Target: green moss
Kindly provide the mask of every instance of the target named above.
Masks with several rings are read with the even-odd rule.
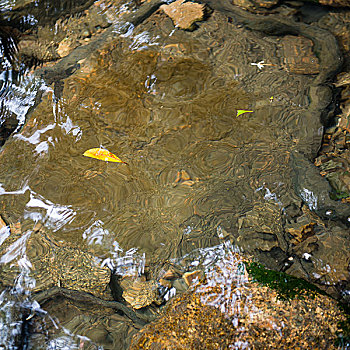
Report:
[[[256,262],[249,263],[245,263],[248,272],[255,281],[269,287],[274,290],[276,290],[280,299],[289,300],[296,298],[302,298],[306,296],[311,297],[317,294],[327,295],[326,293],[314,285],[306,281],[289,275],[285,273],[271,270]],[[339,303],[338,305],[343,312],[347,320],[339,322],[340,329],[342,329],[342,333],[338,335],[337,339],[335,341],[336,345],[346,349],[350,342],[350,306]]]
[[[310,283],[306,281],[289,275],[285,273],[276,271],[270,270],[266,268],[262,265],[255,262],[246,263],[246,267],[248,272],[254,280],[273,289],[277,291],[279,298],[285,300],[290,300],[296,297],[301,297],[305,296],[305,291],[307,295],[322,294],[326,294],[315,286]]]
[[[346,198],[350,196],[350,194],[346,192],[336,191],[331,193],[330,194],[330,198],[333,200],[340,200],[344,198]]]

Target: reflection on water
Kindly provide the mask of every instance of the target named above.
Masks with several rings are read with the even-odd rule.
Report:
[[[30,300],[30,293],[41,292],[56,286],[92,294],[108,302],[113,298],[107,288],[111,271],[120,276],[142,276],[150,280],[158,280],[168,261],[187,270],[190,264],[203,267],[214,258],[226,261],[219,248],[213,248],[223,239],[230,239],[271,266],[281,269],[292,253],[296,262],[295,275],[304,273],[302,255],[314,253],[314,246],[304,244],[293,252],[283,226],[289,221],[292,227],[301,212],[301,201],[293,190],[288,159],[301,138],[301,113],[309,106],[304,94],[313,77],[288,74],[277,57],[278,43],[232,25],[223,15],[216,13],[194,33],[174,29],[171,20],[158,12],[140,26],[123,36],[111,35],[100,50],[80,61],[80,67],[70,77],[61,80],[58,74],[51,87],[29,74],[8,99],[7,108],[22,122],[27,117],[25,125],[7,141],[0,154],[0,214],[7,222],[1,228],[1,280],[5,289],[2,296],[4,339],[11,339],[4,348],[15,349],[16,333],[28,332],[33,349],[97,349],[101,343],[105,349],[126,348],[139,326],[107,307],[88,306],[61,296],[45,300],[44,306]],[[108,163],[82,156],[85,150],[102,146],[128,163]],[[114,22],[124,7],[101,2],[94,4]],[[325,272],[325,283],[338,283],[344,271],[332,260],[336,268],[335,277]],[[263,59],[272,63],[261,70],[251,64]],[[319,222],[318,238],[331,233]],[[235,118],[238,109],[249,109],[255,112]],[[27,115],[40,91],[41,102]],[[153,307],[139,314],[157,313]],[[347,254],[344,246],[339,259]]]
[[[22,167],[24,176],[14,176],[8,170],[4,176],[13,179],[4,186],[7,193],[26,184],[28,191],[23,195],[30,198],[19,211],[25,212],[25,218],[44,221],[46,226],[56,231],[64,231],[67,238],[82,241],[82,232],[92,232],[98,223],[118,238],[118,242],[125,250],[137,246],[153,254],[163,249],[159,242],[166,246],[178,235],[176,226],[193,213],[192,205],[183,206],[187,196],[191,196],[196,183],[200,184],[200,177],[214,177],[215,173],[224,172],[235,148],[219,140],[232,130],[232,114],[238,104],[247,105],[246,94],[237,90],[231,82],[226,84],[215,79],[207,66],[193,59],[180,59],[174,62],[160,61],[158,53],[150,51],[133,52],[130,58],[128,49],[121,47],[117,50],[111,47],[98,60],[99,66],[87,67],[90,71],[80,73],[66,82],[63,98],[55,104],[49,92],[31,118],[35,123],[28,122],[21,133],[7,143],[16,152],[15,161],[22,163],[11,167],[15,173]],[[105,163],[81,157],[84,151],[100,144],[127,161],[130,166]],[[156,94],[149,94],[144,82],[155,72],[160,72],[155,84]],[[193,183],[176,182],[177,172],[186,169]],[[101,233],[98,240],[108,246],[111,236]],[[200,169],[204,161],[209,169]],[[208,145],[208,136],[214,140]],[[218,118],[219,113],[224,114],[223,118]]]
[[[45,91],[46,87],[41,81],[38,81],[32,77],[22,77],[13,71],[11,70],[4,70],[0,76],[0,98],[1,102],[0,115],[0,124],[1,128],[0,137],[0,145],[2,145],[12,132],[18,130],[24,123],[26,115],[32,106],[34,105],[36,96],[41,90]]]

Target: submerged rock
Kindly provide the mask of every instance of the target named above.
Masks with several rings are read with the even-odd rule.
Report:
[[[296,347],[300,349],[318,348],[323,349],[336,349],[334,342],[339,331],[338,323],[344,319],[335,301],[328,297],[311,292],[301,291],[299,296],[291,300],[282,300],[276,291],[253,281],[248,275],[245,265],[249,261],[234,253],[228,253],[225,263],[217,263],[217,267],[207,273],[207,282],[186,293],[172,301],[161,318],[147,326],[134,336],[130,349],[192,349],[267,348],[289,348]]]
[[[237,243],[245,249],[247,249],[252,252],[257,249],[264,251],[270,251],[274,248],[279,247],[285,252],[287,249],[287,244],[284,236],[282,223],[281,209],[277,204],[267,203],[259,204],[255,205],[251,211],[246,212],[244,216],[241,216],[238,220],[238,234]]]
[[[320,68],[319,61],[313,51],[313,44],[311,40],[301,36],[286,35],[282,38],[280,42],[282,47],[283,52],[284,62],[286,66],[287,71],[298,74],[317,74],[320,72]]]
[[[268,9],[278,4],[279,0],[233,0],[233,4],[234,4],[237,6],[239,6],[245,9],[250,9],[248,10],[259,8],[264,8]]]
[[[138,277],[130,277],[126,276],[121,280],[120,284],[123,290],[123,298],[135,309],[139,309],[150,305],[154,302],[159,304],[161,302],[160,297],[158,291],[158,284],[154,281],[146,281],[145,279]]]
[[[342,7],[349,7],[350,5],[350,1],[348,0],[319,0],[319,3],[323,5],[329,6]]]
[[[55,241],[41,225],[37,225],[33,230],[28,230],[22,233],[21,224],[11,225],[11,234],[3,243],[0,248],[1,263],[0,270],[1,283],[7,286],[11,286],[21,273],[19,280],[24,279],[28,285],[27,287],[33,292],[37,292],[46,290],[52,287],[60,287],[90,293],[98,297],[108,299],[108,284],[110,280],[110,270],[107,268],[101,268],[97,259],[89,251],[84,251],[77,247],[69,244]]]
[[[203,20],[204,14],[204,5],[192,2],[185,2],[185,0],[178,0],[168,5],[163,5],[160,7],[173,21],[175,26],[184,29],[194,29],[193,26],[195,22]]]

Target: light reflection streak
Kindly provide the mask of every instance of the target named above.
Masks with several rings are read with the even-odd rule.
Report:
[[[300,192],[300,195],[303,200],[308,206],[310,210],[317,210],[318,208],[318,197],[311,191],[305,188]]]
[[[5,11],[5,10],[9,11],[15,6],[16,2],[16,0],[2,0],[0,3],[0,11]]]
[[[17,302],[15,302],[12,294],[7,290],[3,290],[0,295],[0,315],[1,313],[0,322],[0,341],[1,339],[0,346],[6,344],[7,349],[15,349],[15,340],[17,335],[21,334],[21,330],[22,322],[19,320],[13,317]]]
[[[256,189],[255,192],[258,192],[265,189],[266,193],[265,191],[264,199],[267,201],[272,200],[282,208],[283,206],[282,202],[279,200],[276,194],[276,193],[270,191],[270,189],[265,186],[265,183],[264,185]]]
[[[155,41],[160,38],[159,36],[151,37],[151,35],[147,32],[143,32],[132,37],[134,39],[132,43],[129,47],[132,50],[136,50],[140,51],[146,49],[147,49],[151,46],[158,45],[160,44]]]
[[[73,124],[73,122],[71,118],[67,114],[62,106],[61,107],[62,103],[63,102],[59,101],[57,103],[53,103],[52,107],[55,123],[57,123],[61,128],[64,132],[66,134],[72,134],[75,138],[76,136],[76,142],[80,140],[82,136],[82,132],[81,128],[77,125]],[[80,105],[86,108],[88,108],[88,106],[86,106]],[[64,119],[65,116],[65,121]]]
[[[246,270],[245,261],[238,248],[227,242],[223,242],[222,244],[208,248],[202,248],[194,251],[179,259],[173,260],[174,264],[179,264],[182,259],[188,261],[187,266],[205,271],[206,281],[202,284],[192,286],[195,293],[199,293],[201,301],[203,304],[217,308],[222,314],[229,315],[233,325],[237,328],[240,315],[247,315],[252,322],[265,318],[265,311],[253,304],[253,296],[251,288],[251,281]],[[280,332],[282,326],[276,324],[271,321],[271,325],[276,331]]]
[[[75,219],[76,213],[71,206],[58,205],[46,199],[33,191],[31,191],[30,199],[26,205],[26,208],[30,208],[30,210],[25,210],[24,218],[30,218],[35,222],[40,220],[47,226],[55,230],[59,230],[61,228],[65,225],[70,223]],[[44,209],[47,213],[44,215],[37,211],[33,211],[32,207],[33,208],[37,208]]]
[[[90,227],[85,230],[83,234],[83,238],[87,240],[89,245],[93,244],[97,244],[102,245],[103,240],[105,236],[109,236],[109,234],[110,234],[108,230],[103,228],[103,222],[100,220],[96,220]]]
[[[29,110],[35,103],[36,97],[39,91],[47,92],[52,90],[46,86],[43,80],[35,78],[33,75],[27,75],[23,80],[19,86],[12,85],[12,88],[7,95],[4,101],[8,110],[16,115],[19,122],[15,132],[24,124],[26,116]]]
[[[10,236],[10,230],[8,226],[7,226],[0,228],[0,247],[6,239]]]
[[[124,23],[117,23],[114,28],[114,33],[118,35],[120,35],[120,37],[125,38],[131,36],[135,28],[135,26],[131,23],[128,22]]]
[[[9,246],[6,253],[0,257],[0,264],[5,264],[10,262],[17,258],[19,256],[23,257],[22,258],[22,259],[26,257],[25,256],[26,243],[29,238],[31,234],[31,231],[28,231],[21,237],[16,241]]]
[[[31,191],[29,185],[28,187],[28,182],[25,182],[21,189],[13,191],[6,191],[1,183],[0,184],[0,195],[8,195],[17,194],[22,195],[20,194],[25,194],[28,190]]]
[[[121,276],[141,276],[144,272],[145,264],[146,260],[145,253],[139,254],[136,248],[132,248],[125,252],[119,246],[118,242],[115,241],[113,244],[113,249],[115,249],[111,252],[112,258],[107,258],[101,263],[101,267],[107,266],[115,274]]]
[[[43,134],[46,132],[55,128],[56,124],[50,124],[48,125],[42,129],[36,130],[30,137],[26,137],[21,134],[18,134],[14,135],[14,138],[18,138],[19,139],[30,143],[34,145],[38,144],[40,141],[41,134]]]

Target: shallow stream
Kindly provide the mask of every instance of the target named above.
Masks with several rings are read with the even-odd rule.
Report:
[[[107,288],[111,271],[117,275],[146,275],[149,281],[157,281],[171,263],[184,271],[194,269],[190,262],[180,263],[186,254],[221,245],[224,239],[270,268],[306,279],[340,300],[349,301],[349,204],[330,200],[329,185],[311,163],[321,144],[323,128],[332,96],[326,85],[339,67],[331,67],[327,60],[337,59],[337,51],[329,59],[324,48],[335,44],[325,31],[299,22],[293,27],[286,20],[280,33],[254,28],[257,18],[239,17],[224,1],[211,4],[213,10],[195,31],[180,30],[160,9],[141,21],[125,24],[122,16],[136,16],[139,10],[131,3],[103,0],[87,5],[69,19],[60,20],[67,10],[62,4],[62,14],[44,14],[52,21],[39,20],[39,15],[24,7],[38,23],[38,50],[46,50],[49,40],[68,46],[70,38],[81,45],[59,61],[52,61],[25,73],[18,83],[10,82],[8,90],[1,98],[7,109],[5,117],[20,121],[19,125],[0,150],[0,213],[5,225],[0,226],[1,306],[0,347],[4,349],[127,349],[132,335],[141,327],[124,316],[102,307],[91,307],[60,296],[40,305],[31,295],[55,287],[71,288],[94,294],[105,300],[113,300]],[[291,73],[288,47],[300,44],[292,40],[303,35],[318,51],[317,56],[300,51],[314,71],[309,74]],[[84,151],[95,147],[105,148],[126,163],[112,163],[84,157]],[[303,226],[313,223],[311,235],[303,236]],[[157,311],[154,307],[139,314],[152,318]],[[88,36],[80,39],[81,26],[88,28]],[[14,14],[22,6],[19,2],[12,9]],[[239,110],[251,111],[237,116]]]

